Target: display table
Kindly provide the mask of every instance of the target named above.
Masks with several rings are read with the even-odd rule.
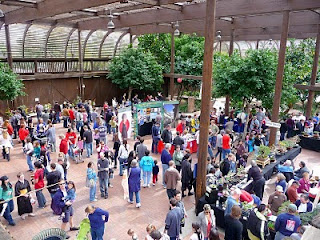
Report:
[[[158,153],[159,153],[161,154],[165,147],[165,145],[163,141],[161,140],[159,140],[158,145]],[[170,151],[169,151],[172,156],[173,156],[174,151],[175,149],[174,145],[171,145],[171,147]]]
[[[151,135],[151,132],[153,124],[152,122],[146,122],[142,125],[139,125],[138,128],[138,135],[142,137],[142,136]]]
[[[187,146],[186,148],[190,150],[191,153],[196,153],[198,148],[198,145],[196,139],[191,140],[187,141]]]
[[[300,139],[300,140],[299,144],[302,148],[315,151],[320,152],[320,141],[319,139],[311,138],[313,137],[308,138],[310,137],[305,137],[301,135],[300,136],[299,135]]]

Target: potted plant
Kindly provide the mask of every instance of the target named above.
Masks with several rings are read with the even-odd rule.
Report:
[[[309,137],[309,134],[306,132],[302,132],[302,135],[305,137]]]
[[[315,131],[313,135],[313,136],[315,139],[319,139],[320,135],[319,137],[319,132],[317,131]]]
[[[257,159],[259,160],[266,161],[268,158],[271,151],[269,147],[267,146],[262,145],[259,147],[259,151]]]

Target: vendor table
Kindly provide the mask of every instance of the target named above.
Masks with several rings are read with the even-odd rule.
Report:
[[[308,138],[310,137],[305,137],[301,135],[300,136],[299,135],[300,139],[300,140],[299,144],[302,148],[315,151],[320,152],[320,141],[319,139],[311,138],[313,137]]]
[[[187,141],[187,146],[186,148],[190,150],[191,153],[196,153],[198,148],[198,145],[196,139],[191,140]]]

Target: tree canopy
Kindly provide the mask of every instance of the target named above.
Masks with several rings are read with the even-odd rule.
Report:
[[[129,47],[125,50],[121,52],[119,57],[113,58],[109,66],[109,76],[112,80],[112,82],[118,85],[122,89],[129,89],[129,100],[133,89],[149,91],[154,91],[159,89],[163,83],[162,70],[161,66],[157,63],[156,59],[151,53],[143,51],[142,49]]]
[[[18,78],[18,75],[13,72],[8,65],[4,63],[0,63],[0,100],[14,100],[16,97],[25,95],[24,90],[23,92],[24,86],[22,80]]]

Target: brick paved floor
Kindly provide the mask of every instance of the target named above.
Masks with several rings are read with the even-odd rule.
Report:
[[[156,186],[149,188],[143,188],[141,191],[141,200],[142,206],[139,210],[133,205],[128,204],[123,198],[123,192],[121,184],[122,179],[118,174],[118,170],[115,170],[115,177],[112,181],[113,187],[109,189],[109,197],[107,200],[99,198],[99,192],[97,191],[98,200],[94,205],[110,211],[110,221],[106,224],[105,239],[117,239],[121,240],[130,239],[126,233],[129,228],[134,229],[140,239],[144,239],[146,226],[150,223],[154,224],[158,228],[163,228],[164,224],[164,220],[169,207],[166,192],[161,185],[161,174],[159,174],[159,181]],[[15,227],[8,226],[8,229],[15,239],[23,238],[25,240],[32,239],[33,236],[42,230],[54,227],[60,227],[61,223],[57,216],[53,215],[50,207],[39,210],[35,205],[34,210],[37,216],[33,218],[27,217],[26,220],[21,220],[17,213],[17,207],[13,213],[13,217],[17,224]],[[96,162],[97,153],[94,150],[94,155],[89,159],[85,159],[85,163],[77,164],[71,161],[71,165],[68,175],[68,180],[74,180],[77,190],[77,197],[74,206],[75,211],[74,224],[78,225],[82,219],[86,217],[84,210],[89,203],[89,189],[85,187],[86,171],[86,165],[91,160]],[[8,175],[14,185],[16,181],[16,174],[21,171],[25,173],[26,179],[30,180],[30,173],[27,172],[28,169],[25,157],[22,153],[22,145],[15,140],[15,146],[11,154],[11,162],[0,159],[0,176],[4,175]],[[296,166],[299,160],[305,160],[309,168],[315,171],[315,175],[320,175],[320,171],[319,162],[320,154],[313,151],[303,150],[295,162]],[[186,197],[184,201],[187,211],[193,213],[194,203],[194,197]],[[274,178],[267,183],[265,199],[274,191]],[[60,124],[56,126],[57,137],[61,133],[67,132]],[[149,148],[151,145],[151,137],[146,137],[145,143]],[[190,236],[192,229],[184,229],[184,236]],[[50,197],[47,191],[44,191],[45,197],[50,205]],[[71,239],[75,239],[76,232],[69,232]],[[52,154],[52,158],[55,163],[56,160],[56,154]],[[133,141],[129,141],[131,150],[133,147]],[[109,146],[114,146],[111,143],[111,138],[109,135]],[[160,156],[153,155],[154,158],[160,160]],[[2,223],[7,224],[2,218]],[[191,219],[195,219],[193,215]]]

